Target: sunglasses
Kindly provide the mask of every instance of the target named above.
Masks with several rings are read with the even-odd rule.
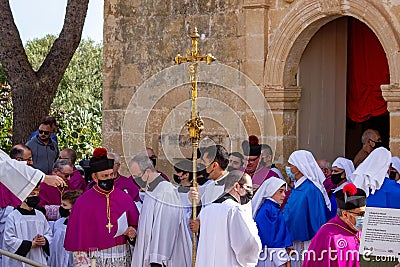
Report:
[[[39,134],[43,134],[47,135],[51,132],[47,131],[39,130]]]

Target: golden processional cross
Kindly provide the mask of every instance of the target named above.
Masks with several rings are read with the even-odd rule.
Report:
[[[197,150],[199,146],[200,134],[204,128],[204,124],[198,113],[197,108],[197,99],[198,95],[197,86],[199,67],[198,62],[206,62],[208,65],[216,59],[210,54],[204,55],[206,56],[201,56],[198,47],[198,41],[200,37],[196,26],[193,33],[189,35],[192,40],[191,42],[192,46],[192,50],[187,50],[187,55],[185,58],[178,53],[175,58],[175,63],[178,64],[189,62],[190,64],[188,69],[190,78],[191,88],[191,119],[185,124],[188,128],[189,134],[192,144],[192,151],[193,158],[192,160],[193,166],[192,170],[193,174],[193,186],[197,188]],[[192,245],[192,266],[195,267],[196,257],[197,238],[196,233],[193,233]],[[196,201],[193,201],[192,206],[192,216],[193,220],[197,220],[197,205]]]

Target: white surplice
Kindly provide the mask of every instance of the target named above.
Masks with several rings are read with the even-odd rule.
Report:
[[[22,201],[26,199],[39,182],[44,176],[44,173],[32,167],[27,165],[25,161],[18,161],[10,158],[7,154],[0,150],[0,182],[5,185],[8,189]]]
[[[39,211],[35,209],[35,215],[23,215],[16,209],[10,213],[6,220],[3,244],[3,249],[13,253],[15,253],[21,245],[24,240],[31,241],[38,234],[44,236],[50,244],[52,240],[52,234],[51,229],[44,215]],[[47,263],[45,253],[42,247],[35,248],[31,248],[26,257],[39,263],[46,265]],[[8,257],[3,257],[2,264],[3,267],[8,267],[31,266],[21,262],[11,259]]]
[[[243,206],[231,199],[228,199],[221,203],[214,203],[207,206],[202,209],[199,215],[200,223],[200,234],[196,264],[197,267],[240,267],[244,266],[249,267],[257,264],[261,247],[261,243],[256,225],[252,217],[251,212],[247,207],[247,205]]]
[[[192,250],[191,239],[186,224],[183,209],[177,188],[173,186],[170,182],[164,181],[159,183],[155,189],[151,192],[147,191],[142,206],[137,233],[137,238],[132,258],[132,267],[145,267],[150,266],[150,263],[158,263],[170,267],[187,267],[191,266],[191,248]]]
[[[54,223],[53,228],[53,239],[50,245],[50,251],[49,266],[52,267],[64,266],[65,267],[74,267],[73,261],[73,257],[72,252],[66,251],[64,248],[64,242],[66,230],[66,226],[64,223],[67,218],[60,218]]]

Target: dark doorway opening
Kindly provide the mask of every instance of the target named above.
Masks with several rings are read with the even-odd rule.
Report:
[[[386,103],[382,96],[381,85],[390,83],[389,70],[386,55],[381,44],[376,36],[368,26],[356,19],[348,16],[347,69],[347,90],[346,103],[347,114],[346,123],[346,140],[345,157],[352,160],[362,146],[361,139],[362,133],[367,129],[373,129],[379,131],[384,146],[389,148],[390,122],[390,118]]]
[[[362,146],[361,141],[361,137],[363,132],[368,129],[372,129],[377,130],[381,135],[382,141],[384,147],[389,148],[389,139],[390,123],[390,119],[389,112],[381,116],[372,117],[365,122],[359,123],[353,121],[347,118],[346,125],[346,153],[345,157],[353,161],[353,159]]]

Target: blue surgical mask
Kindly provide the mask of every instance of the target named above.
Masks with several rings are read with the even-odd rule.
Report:
[[[358,216],[355,218],[356,220],[355,228],[359,231],[363,230],[362,229],[364,220],[364,216]]]
[[[285,169],[287,176],[291,179],[289,180],[295,181],[295,175],[291,172],[291,168],[288,166],[286,166]]]

